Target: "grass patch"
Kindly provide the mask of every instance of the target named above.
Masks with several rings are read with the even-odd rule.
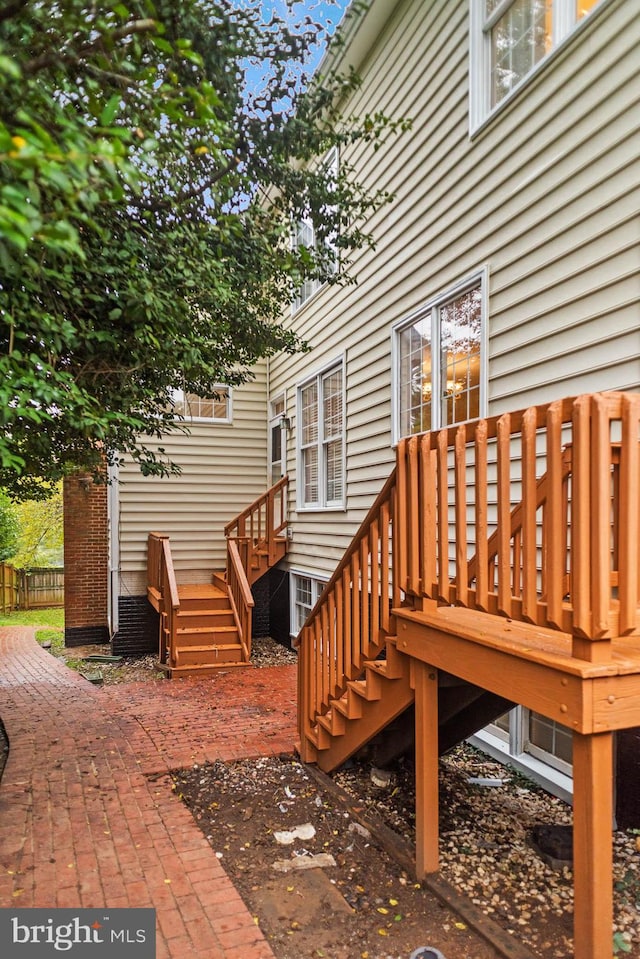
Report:
[[[57,655],[62,653],[64,649],[64,634],[62,629],[43,628],[45,629],[37,629],[35,633],[35,637],[38,643],[42,645],[47,642],[51,644],[51,652]]]
[[[60,607],[50,608],[28,610],[16,610],[6,614],[0,614],[0,626],[30,626],[42,628],[46,627],[60,630],[64,628],[64,608]]]

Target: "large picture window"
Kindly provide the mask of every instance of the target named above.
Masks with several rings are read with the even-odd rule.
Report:
[[[477,275],[452,291],[432,301],[417,315],[396,328],[396,404],[397,410],[396,437],[428,431],[479,417],[484,403],[483,365],[484,317],[483,275]]]
[[[506,99],[552,50],[557,47],[592,10],[601,0],[471,0],[471,69],[472,127],[477,126],[495,108]]]
[[[344,506],[344,425],[343,364],[340,362],[317,375],[300,387],[298,393],[299,494],[299,506],[311,508],[340,507]]]

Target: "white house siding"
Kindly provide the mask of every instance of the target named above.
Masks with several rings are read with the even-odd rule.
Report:
[[[182,474],[162,479],[142,477],[136,465],[129,461],[121,468],[119,477],[120,525],[120,595],[143,595],[146,590],[146,556],[147,536],[150,531],[168,533],[178,582],[209,582],[212,570],[224,570],[226,555],[224,526],[267,488],[266,362],[256,366],[254,381],[232,390],[232,424],[193,422],[189,435],[176,434],[162,443],[170,458],[182,467]]]
[[[486,265],[488,273],[488,414],[492,414],[580,392],[640,388],[639,116],[640,78],[637,67],[640,27],[635,3],[605,0],[569,40],[473,137],[469,133],[469,1],[465,0],[408,0],[400,2],[360,71],[364,83],[349,109],[356,113],[381,111],[413,120],[413,128],[375,153],[368,147],[356,147],[349,156],[369,188],[395,192],[395,201],[370,219],[378,248],[358,254],[353,264],[359,285],[341,290],[323,288],[290,321],[313,348],[307,355],[271,361],[270,395],[286,391],[290,421],[287,454],[293,539],[289,567],[329,575],[391,468],[391,327],[465,276]],[[346,380],[347,510],[296,513],[295,387],[305,376],[344,355]]]

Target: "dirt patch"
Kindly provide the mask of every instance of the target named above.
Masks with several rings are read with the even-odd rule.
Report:
[[[497,959],[499,953],[480,939],[462,920],[380,848],[375,839],[332,795],[323,789],[300,763],[286,757],[196,767],[174,775],[174,788],[186,802],[229,875],[259,923],[278,959],[384,959],[407,958],[419,946],[437,947],[449,959]],[[299,870],[294,866],[315,864],[319,855],[324,867]]]
[[[437,946],[447,959],[487,959],[501,955],[499,945],[510,942],[513,956],[535,956],[545,959],[569,959],[572,955],[572,873],[569,865],[546,863],[530,842],[535,824],[570,825],[571,808],[525,779],[467,746],[456,749],[441,764],[441,876],[465,901],[465,919],[444,907],[427,884],[415,883],[405,858],[387,855],[375,826],[379,820],[398,837],[396,848],[412,857],[415,838],[413,767],[409,759],[395,764],[392,770],[376,770],[366,763],[348,765],[325,789],[310,770],[288,757],[201,766],[175,774],[175,785],[265,933],[278,959],[407,959],[418,946]],[[615,833],[616,924],[611,949],[617,956],[640,957],[640,845],[637,833]],[[328,852],[336,864],[306,872],[277,873],[274,862],[303,860]],[[490,921],[485,930],[493,929],[495,950],[471,928],[474,913]],[[292,833],[292,841],[284,846],[278,833]],[[370,836],[362,829],[361,822],[375,823]],[[337,801],[336,790],[347,793],[347,803]]]

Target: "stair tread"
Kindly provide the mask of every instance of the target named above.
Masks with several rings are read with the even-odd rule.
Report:
[[[210,633],[210,632],[223,633],[237,632],[237,625],[211,625],[201,626],[178,626],[176,631],[178,635],[183,634],[196,635]]]
[[[208,644],[204,644],[182,647],[178,645],[177,650],[180,654],[187,654],[199,652],[204,652],[218,650],[234,651],[242,648],[240,643],[225,644],[212,643]]]
[[[204,599],[209,598],[214,599],[227,598],[227,593],[218,587],[212,584],[182,584],[178,586],[178,594],[180,599]]]

